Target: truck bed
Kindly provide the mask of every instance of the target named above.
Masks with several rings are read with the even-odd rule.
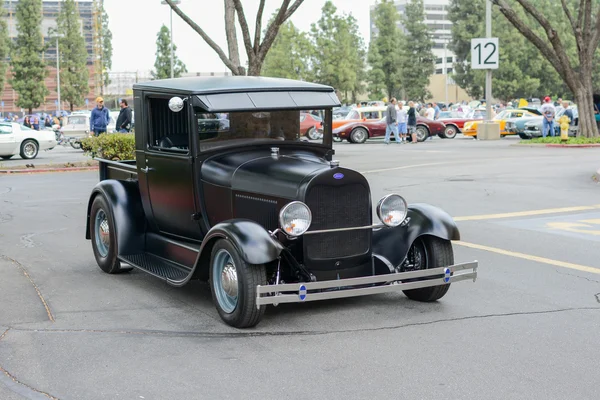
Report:
[[[117,161],[113,161],[100,158],[95,158],[99,163],[99,168],[100,182],[107,179],[124,180],[137,180],[137,169],[135,160]]]

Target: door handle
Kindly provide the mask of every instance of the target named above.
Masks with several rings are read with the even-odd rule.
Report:
[[[140,168],[140,171],[144,173],[149,173],[147,172],[151,171],[155,169],[148,167],[144,167],[146,168]]]

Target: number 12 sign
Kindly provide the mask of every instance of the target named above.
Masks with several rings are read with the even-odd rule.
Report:
[[[471,69],[497,69],[499,65],[499,55],[498,38],[479,38],[475,39],[471,39]]]

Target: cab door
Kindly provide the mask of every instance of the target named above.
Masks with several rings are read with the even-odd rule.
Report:
[[[196,217],[196,206],[194,172],[194,159],[192,155],[190,113],[188,107],[177,113],[171,111],[168,107],[169,97],[148,97],[146,101],[149,113],[147,136],[148,144],[144,158],[140,164],[140,172],[145,174],[148,193],[152,211],[154,224],[161,233],[176,236],[187,239],[201,240],[201,234],[200,225]]]

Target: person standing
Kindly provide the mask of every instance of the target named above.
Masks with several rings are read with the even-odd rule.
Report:
[[[554,119],[556,112],[554,105],[551,102],[551,97],[545,97],[544,102],[539,111],[543,114],[543,119],[542,134],[544,138],[549,134],[553,137],[555,133],[554,130]]]
[[[404,109],[404,103],[399,101],[398,106],[397,115],[398,129],[401,141],[399,143],[406,142],[407,138],[407,113]]]
[[[567,116],[569,119],[569,125],[572,126],[574,125],[574,117],[573,112],[572,110],[567,107],[569,107],[569,103],[567,101],[563,101],[562,106],[564,110],[564,111],[563,115]]]
[[[120,112],[116,122],[116,126],[117,132],[122,133],[129,133],[131,128],[132,116],[132,112],[128,105],[127,100],[121,98],[120,105]]]
[[[398,132],[398,128],[396,106],[396,98],[391,98],[390,102],[387,107],[386,114],[386,132],[384,141],[386,144],[390,144],[390,135],[393,131],[395,139],[398,144],[400,143]]]
[[[416,135],[417,121],[417,112],[413,102],[411,102],[413,101],[409,102],[409,107],[410,107],[407,113],[407,130],[408,132],[411,136],[411,143],[416,145],[417,141]]]
[[[94,136],[98,136],[101,134],[106,132],[110,117],[108,109],[104,106],[104,102],[102,97],[98,97],[96,100],[97,105],[92,111],[90,117],[90,132],[94,134]]]
[[[438,119],[440,114],[441,110],[437,103],[433,103],[434,111],[434,118],[432,119],[436,120]]]
[[[425,116],[427,119],[434,120],[435,116],[435,110],[432,105],[432,103],[428,103],[426,111]]]

